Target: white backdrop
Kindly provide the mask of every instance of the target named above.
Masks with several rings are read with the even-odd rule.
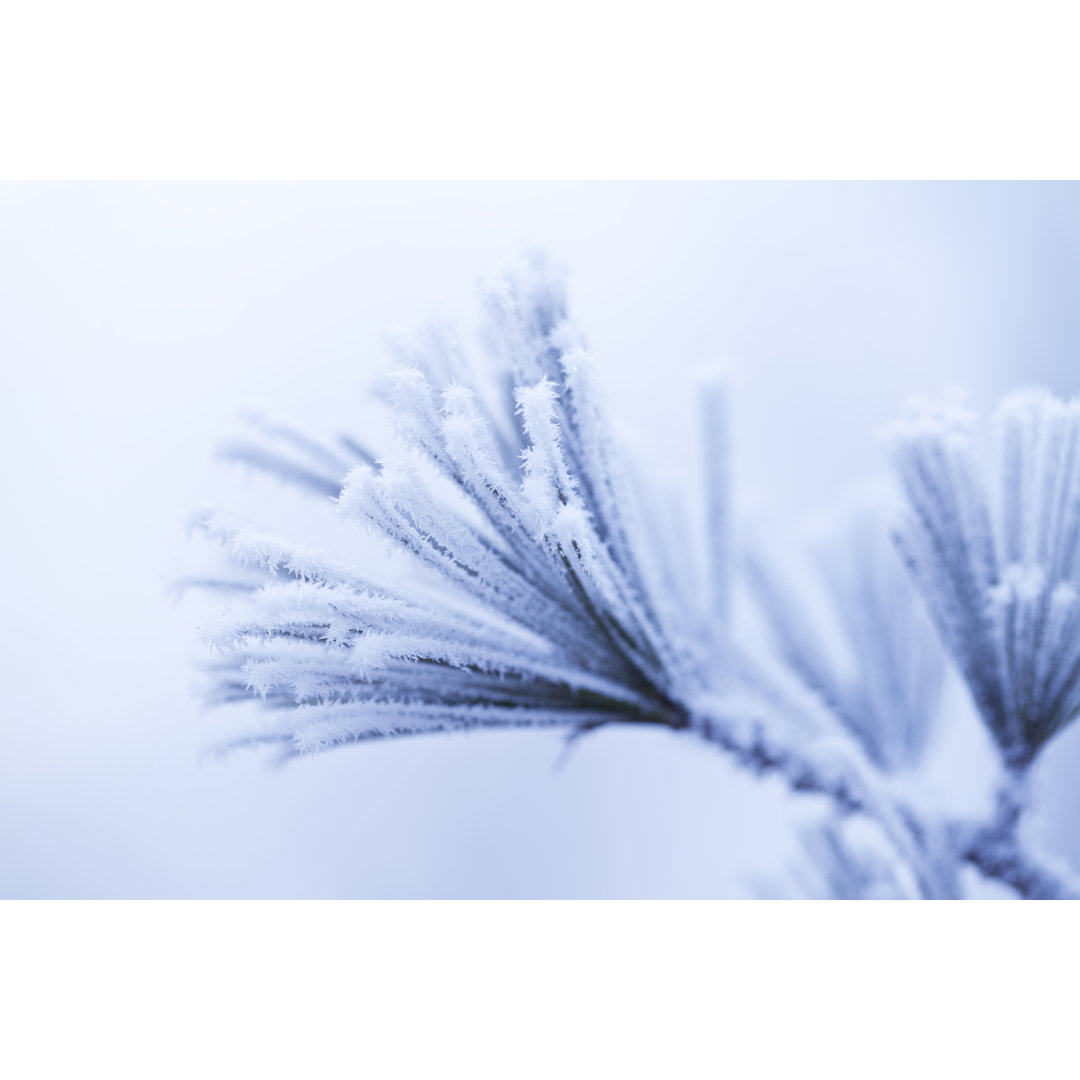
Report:
[[[334,528],[309,501],[212,461],[215,442],[237,431],[237,413],[253,408],[314,430],[365,432],[372,415],[364,397],[385,327],[444,310],[468,333],[478,321],[472,282],[528,245],[544,245],[569,268],[572,306],[601,359],[617,427],[635,451],[666,478],[694,481],[693,372],[719,359],[733,370],[737,499],[745,511],[790,531],[882,468],[874,434],[911,394],[966,384],[980,409],[1017,382],[1043,381],[1060,393],[1080,391],[1080,202],[1075,185],[265,185],[40,185],[0,187],[0,356],[3,399],[3,707],[0,749],[0,895],[67,897],[750,896],[796,857],[792,800],[776,785],[743,777],[712,750],[659,732],[606,732],[584,741],[558,770],[558,735],[499,733],[364,745],[274,771],[255,755],[206,764],[199,754],[236,721],[200,711],[191,690],[199,600],[172,605],[167,584],[195,559],[183,522],[195,505],[235,506],[291,532]],[[1076,820],[1080,740],[1074,732],[1049,750],[1040,783],[1047,843],[1080,859]]]

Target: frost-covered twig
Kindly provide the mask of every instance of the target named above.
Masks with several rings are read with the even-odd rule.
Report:
[[[265,706],[268,723],[237,742],[306,753],[368,738],[487,727],[562,727],[573,737],[617,722],[653,725],[699,736],[754,772],[776,774],[793,790],[823,794],[841,811],[875,821],[896,857],[890,875],[910,895],[955,896],[959,863],[967,861],[1029,895],[1065,895],[1070,887],[1022,849],[1014,825],[958,826],[926,820],[893,796],[888,774],[917,766],[936,714],[943,658],[879,521],[857,522],[822,563],[851,656],[847,670],[827,657],[788,585],[759,550],[748,561],[749,576],[774,635],[772,655],[748,648],[733,622],[732,525],[724,390],[713,383],[703,395],[708,581],[699,589],[688,572],[695,543],[679,516],[663,514],[622,460],[601,409],[596,364],[568,315],[561,280],[538,258],[487,285],[488,331],[498,370],[479,380],[450,331],[440,325],[397,338],[381,391],[396,415],[398,443],[379,460],[352,437],[327,446],[290,430],[255,422],[262,439],[228,446],[226,454],[334,501],[341,516],[374,531],[410,558],[413,573],[401,579],[223,517],[207,518],[204,531],[224,546],[233,568],[200,581],[239,600],[203,631],[219,655],[210,669],[210,700],[224,703],[254,696]],[[965,419],[940,409],[922,413],[896,433],[897,459],[914,514],[900,534],[904,557],[942,638],[967,680],[1010,770],[1021,770],[1080,707],[1078,409],[1030,394],[1007,402],[999,417],[1006,483],[997,534],[973,464]]]
[[[988,878],[999,881],[1011,887],[1023,898],[1043,900],[1080,899],[1080,880],[1059,860],[1041,859],[1024,848],[1015,835],[1000,835],[992,828],[976,831],[960,849],[961,857]]]
[[[972,865],[986,877],[1008,885],[1025,899],[1080,899],[1080,879],[1063,862],[1032,851],[1022,838],[1021,825],[1030,802],[1031,777],[1025,772],[1013,770],[1005,775],[997,795],[993,815],[988,822],[954,824],[951,829],[953,843],[960,859]]]

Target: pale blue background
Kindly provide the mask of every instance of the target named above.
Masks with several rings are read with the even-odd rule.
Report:
[[[333,530],[307,501],[212,462],[214,442],[237,431],[236,414],[249,406],[317,428],[367,430],[364,388],[377,366],[381,330],[442,308],[468,331],[477,325],[473,280],[531,243],[549,247],[570,269],[572,303],[601,359],[620,432],[665,477],[693,481],[693,372],[719,360],[733,371],[739,505],[759,520],[800,524],[882,469],[874,431],[894,416],[907,395],[966,384],[981,409],[1017,382],[1043,381],[1062,394],[1080,391],[1080,192],[1072,185],[232,185],[204,186],[37,185],[0,187],[0,389],[4,401],[0,765],[0,895],[9,897],[734,896],[751,894],[796,858],[791,801],[776,784],[746,779],[710,749],[658,732],[610,732],[585,741],[559,770],[557,735],[502,733],[358,746],[274,772],[255,756],[205,764],[198,755],[237,719],[199,712],[190,688],[199,600],[171,606],[166,585],[192,561],[183,519],[198,504],[236,505],[292,532]],[[1047,843],[1080,859],[1080,739],[1074,732],[1051,750],[1039,784]]]

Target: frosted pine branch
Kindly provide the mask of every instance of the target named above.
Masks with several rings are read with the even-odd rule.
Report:
[[[705,454],[705,536],[693,537],[684,516],[627,466],[604,417],[596,361],[569,316],[561,279],[537,258],[486,284],[486,310],[495,371],[481,380],[449,328],[439,325],[396,336],[379,391],[394,413],[397,441],[379,458],[348,435],[327,443],[255,420],[256,437],[228,445],[224,454],[333,502],[342,519],[371,531],[408,560],[410,573],[396,575],[225,517],[208,516],[201,527],[223,550],[230,568],[192,578],[232,601],[202,632],[213,652],[207,696],[214,704],[254,699],[263,705],[266,724],[233,742],[301,755],[367,739],[481,728],[563,728],[571,738],[616,723],[662,727],[715,745],[748,771],[780,777],[792,791],[821,794],[842,814],[873,822],[887,849],[861,870],[833,825],[812,844],[827,881],[853,894],[957,895],[958,869],[965,862],[1031,896],[1070,895],[1072,882],[1024,850],[1014,820],[970,824],[930,819],[895,794],[892,774],[917,772],[939,715],[944,642],[1002,751],[1004,775],[1019,773],[1080,708],[1080,408],[1035,392],[1007,399],[997,414],[999,504],[992,507],[971,442],[971,419],[950,407],[924,406],[895,430],[892,443],[911,513],[899,530],[900,560],[880,516],[855,515],[825,546],[818,563],[848,655],[839,661],[822,648],[818,630],[783,574],[759,545],[739,565],[772,634],[772,649],[751,648],[738,622],[725,388],[714,381],[703,390],[701,438]],[[693,568],[700,547],[708,577],[698,583]]]

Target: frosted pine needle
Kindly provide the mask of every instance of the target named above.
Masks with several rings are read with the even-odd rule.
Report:
[[[890,433],[895,458],[911,509],[897,537],[916,585],[922,593],[944,641],[970,687],[980,713],[1010,765],[1022,768],[1080,709],[1080,400],[1063,402],[1040,390],[1025,390],[1005,397],[994,416],[995,471],[988,479],[977,463],[972,415],[946,403],[919,404]]]
[[[823,646],[823,630],[804,607],[796,590],[759,544],[746,558],[747,579],[771,632],[775,646],[787,666],[841,719],[881,770],[888,772],[914,767],[919,762],[938,713],[945,662],[939,642],[891,540],[883,511],[867,506],[847,514],[839,525],[820,538],[814,553],[840,635],[844,654],[834,658]]]
[[[327,449],[285,429],[262,426],[262,433],[284,450],[235,443],[227,453],[323,495],[333,490],[341,516],[374,530],[412,555],[418,572],[409,586],[375,581],[327,554],[214,518],[205,525],[242,568],[270,573],[259,585],[243,575],[227,584],[247,597],[204,631],[223,658],[215,668],[215,700],[235,700],[246,689],[273,709],[276,721],[253,741],[280,740],[298,753],[370,736],[486,726],[561,726],[582,731],[616,720],[688,726],[692,698],[716,690],[696,611],[681,612],[658,587],[670,569],[644,534],[634,485],[607,430],[597,398],[595,363],[567,318],[560,281],[535,261],[512,278],[492,281],[487,290],[489,329],[512,411],[490,408],[459,345],[443,326],[399,337],[380,391],[394,409],[400,446],[379,463],[349,439]]]

